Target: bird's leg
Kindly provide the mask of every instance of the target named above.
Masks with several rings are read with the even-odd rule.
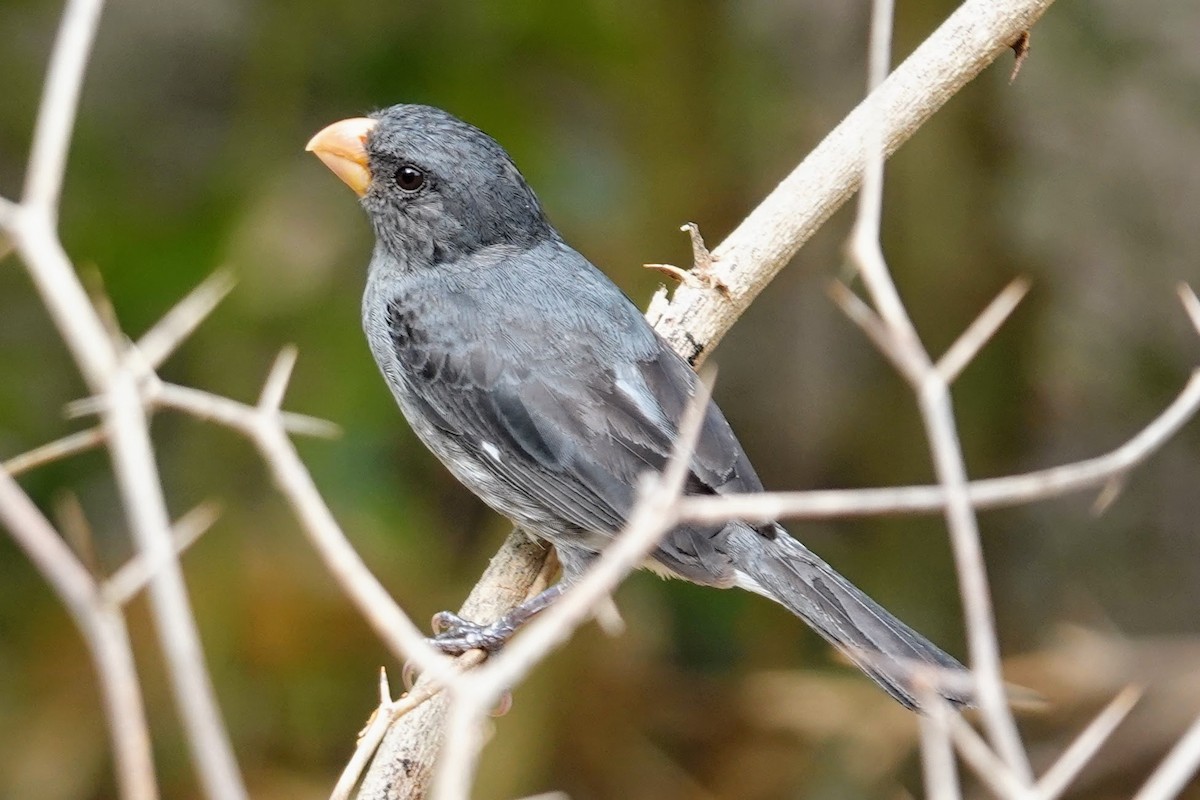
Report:
[[[553,603],[565,590],[565,582],[561,581],[510,610],[494,622],[486,624],[469,621],[450,611],[440,612],[433,617],[434,636],[429,640],[434,647],[449,655],[458,655],[473,649],[482,649],[489,652],[499,650],[517,630],[537,614]]]

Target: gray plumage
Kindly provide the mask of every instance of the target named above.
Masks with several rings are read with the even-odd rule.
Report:
[[[694,371],[649,326],[637,308],[614,284],[560,238],[506,152],[486,134],[436,108],[400,104],[372,116],[378,123],[365,142],[371,181],[362,200],[377,237],[363,302],[364,329],[375,358],[402,411],[419,437],[458,479],[498,512],[555,546],[570,583],[620,530],[632,506],[638,475],[662,467],[673,446],[677,423],[698,382]],[[920,664],[960,672],[962,666],[858,590],[776,524],[730,523],[719,526],[682,525],[668,534],[652,555],[660,570],[702,585],[746,588],[775,600],[797,614],[907,707],[919,707],[911,678]],[[684,490],[695,495],[762,491],[762,485],[718,407],[710,403]],[[955,703],[968,702],[965,691],[949,689],[942,692]]]

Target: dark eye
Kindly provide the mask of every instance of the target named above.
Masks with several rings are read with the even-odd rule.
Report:
[[[419,169],[411,165],[403,165],[397,171],[395,177],[396,184],[404,191],[409,192],[414,192],[418,190],[425,184],[426,180],[425,174]]]

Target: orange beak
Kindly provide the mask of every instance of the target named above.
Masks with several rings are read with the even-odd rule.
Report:
[[[320,131],[306,144],[306,150],[314,153],[328,168],[360,197],[366,194],[371,179],[366,148],[367,137],[377,124],[375,120],[364,118],[352,118],[333,123]]]

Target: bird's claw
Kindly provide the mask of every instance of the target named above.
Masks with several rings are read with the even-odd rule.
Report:
[[[447,610],[434,615],[432,626],[435,635],[428,640],[431,645],[445,654],[455,656],[476,649],[492,652],[499,650],[515,632],[515,627],[504,619],[490,624],[483,624],[469,621]]]

